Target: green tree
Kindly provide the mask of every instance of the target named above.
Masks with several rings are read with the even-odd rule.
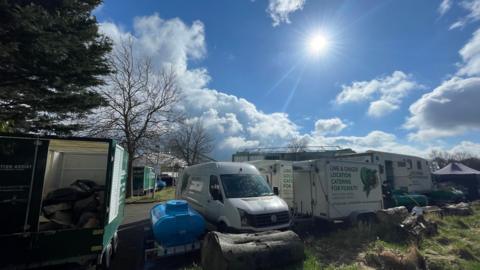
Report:
[[[101,0],[0,0],[0,122],[12,123],[11,131],[57,134],[68,134],[81,128],[76,120],[83,117],[93,109],[106,104],[104,98],[91,88],[103,84],[102,77],[111,72],[106,58],[111,49],[111,41],[99,33],[96,18],[91,14],[93,9],[100,4]]]

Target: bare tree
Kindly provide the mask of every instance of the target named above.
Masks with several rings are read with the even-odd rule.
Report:
[[[304,152],[306,149],[308,145],[308,143],[306,139],[304,138],[293,138],[289,143],[287,146],[288,147],[288,151],[293,153]]]
[[[208,154],[213,150],[213,142],[214,140],[211,136],[205,129],[201,121],[196,121],[194,122],[188,122],[180,125],[176,132],[173,135],[170,141],[170,145],[173,153],[179,158],[185,161],[188,165],[192,165],[200,163],[205,157]]]
[[[452,153],[446,151],[432,150],[429,155],[432,162],[435,165],[436,169],[442,168],[452,162],[460,162],[472,168],[476,169],[480,169],[480,161],[479,157],[475,156],[470,153],[464,151],[460,151]]]
[[[451,157],[449,153],[445,151],[433,150],[432,150],[429,155],[433,165],[435,166],[431,169],[437,169],[445,167],[450,161],[451,159]]]
[[[108,105],[96,113],[89,133],[95,136],[109,136],[117,139],[126,149],[129,155],[128,166],[127,197],[132,195],[132,171],[133,161],[144,153],[149,145],[167,132],[169,126],[179,120],[174,111],[174,105],[179,101],[179,95],[176,85],[175,73],[172,69],[156,71],[153,66],[151,57],[139,57],[134,54],[134,42],[130,39],[122,41],[110,56],[110,63],[114,72],[107,79],[107,85],[100,90],[101,94],[107,99]]]

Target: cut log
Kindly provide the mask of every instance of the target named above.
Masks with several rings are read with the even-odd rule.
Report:
[[[453,215],[464,216],[471,215],[473,214],[473,210],[469,204],[467,203],[457,203],[459,204],[454,204],[448,205],[444,207],[444,213],[447,215]]]
[[[399,207],[384,209],[377,211],[376,215],[379,222],[384,224],[389,225],[395,226],[401,223],[409,214],[407,208],[403,206],[399,206]]]
[[[423,215],[417,216],[412,215],[406,218],[400,225],[404,232],[414,240],[418,241],[425,236],[431,236],[437,233],[438,229],[437,224],[433,222],[426,220]]]
[[[273,268],[290,264],[304,259],[304,246],[299,236],[292,231],[270,231],[266,232],[251,234],[225,234],[217,232],[209,232],[204,239],[201,253],[203,269],[216,270],[264,269]]]

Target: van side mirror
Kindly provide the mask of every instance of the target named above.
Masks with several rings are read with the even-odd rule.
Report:
[[[278,187],[273,187],[273,191],[275,195],[279,195],[279,191]]]
[[[219,189],[212,189],[211,195],[212,195],[213,200],[216,200],[224,202],[223,201],[222,194],[221,194]]]

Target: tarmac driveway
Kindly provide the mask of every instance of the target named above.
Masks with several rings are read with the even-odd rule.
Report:
[[[125,215],[123,223],[119,229],[119,246],[117,255],[112,259],[112,269],[116,270],[153,269],[182,269],[192,265],[196,260],[197,264],[199,260],[199,253],[163,258],[161,259],[144,263],[144,255],[143,251],[144,247],[144,230],[150,226],[149,214],[150,210],[156,203],[143,203],[141,204],[127,204],[125,208]]]

